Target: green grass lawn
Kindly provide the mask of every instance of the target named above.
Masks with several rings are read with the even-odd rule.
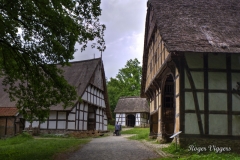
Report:
[[[240,156],[239,154],[231,153],[222,153],[208,152],[204,152],[200,153],[192,152],[188,151],[188,149],[183,149],[178,146],[177,151],[174,143],[172,143],[169,147],[161,149],[164,151],[173,155],[173,157],[168,157],[164,158],[154,159],[155,160],[170,160],[174,159],[185,160],[240,160]]]
[[[111,133],[112,132],[115,130],[115,126],[113,125],[109,125],[108,123],[108,129]]]
[[[129,130],[123,131],[121,131],[121,134],[136,134],[133,136],[129,137],[129,139],[136,140],[142,140],[146,139],[144,140],[149,140],[149,130],[150,132],[149,128],[134,128]]]
[[[12,138],[8,138],[4,140],[0,140],[0,159],[3,160],[51,160],[55,153],[63,152],[66,150],[70,148],[77,148],[81,144],[85,144],[90,141],[90,139],[86,139],[66,138],[57,138],[39,139],[35,139],[29,135],[27,134],[22,134],[20,135]]]
[[[173,155],[173,157],[158,158],[153,160],[170,160],[174,159],[185,160],[208,160],[213,160],[211,159],[218,160],[240,160],[240,156],[239,154],[231,153],[224,153],[206,152],[198,154],[194,152],[189,152],[188,149],[183,149],[178,146],[177,151],[174,143],[172,143],[169,147],[165,148],[162,148],[163,151],[167,153],[169,153]],[[149,128],[133,128],[133,129],[122,131],[121,134],[136,134],[128,139],[139,140],[149,140],[153,142],[154,143],[156,143],[156,141],[152,141],[152,140],[148,138],[149,134]]]

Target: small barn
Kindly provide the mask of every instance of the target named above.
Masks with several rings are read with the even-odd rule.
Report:
[[[115,109],[114,112],[116,115],[116,119],[114,120],[123,126],[132,127],[136,126],[140,127],[144,127],[148,125],[149,115],[149,106],[147,101],[146,98],[134,97],[123,97],[119,99]]]
[[[233,150],[239,150],[240,136],[240,98],[239,94],[240,76],[240,29],[239,25],[240,19],[240,4],[238,0],[225,1],[213,0],[199,0],[195,1],[189,0],[148,0],[147,5],[147,11],[145,27],[145,34],[143,60],[141,92],[141,97],[146,97],[150,103],[150,135],[155,136],[161,141],[171,141],[170,136],[175,133],[181,131],[179,138],[180,145],[187,146],[194,143],[200,146],[216,145],[229,147]]]
[[[33,121],[33,123],[25,122],[25,129],[30,128],[34,128],[40,130],[40,132],[53,133],[64,133],[70,131],[85,131],[90,130],[107,131],[108,120],[112,118],[110,109],[109,104],[106,86],[105,74],[103,64],[101,58],[86,60],[82,61],[72,62],[70,66],[62,67],[63,73],[64,78],[68,81],[68,83],[76,88],[77,93],[81,98],[81,100],[77,100],[74,102],[74,106],[64,109],[62,105],[60,104],[56,106],[51,106],[49,116],[45,122],[41,123],[37,120]],[[0,108],[4,107],[13,107],[14,103],[9,101],[8,94],[0,89]],[[0,78],[1,82],[4,78]]]
[[[24,128],[25,123],[23,117],[22,119],[20,114],[19,116],[18,109],[15,107],[0,107],[0,137],[2,137],[13,136],[19,133],[21,133]]]

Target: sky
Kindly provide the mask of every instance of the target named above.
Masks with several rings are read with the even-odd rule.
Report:
[[[145,21],[147,6],[147,0],[102,0],[101,4],[102,14],[100,18],[100,22],[106,25],[106,29],[104,35],[106,46],[106,50],[102,53],[103,63],[104,65],[105,75],[109,81],[110,77],[115,78],[119,70],[124,67],[127,61],[131,59],[137,58],[142,66],[142,60],[144,39]],[[91,42],[87,45],[89,46],[85,51],[81,52],[80,45],[75,45],[78,50],[74,55],[74,61],[79,61],[89,59],[93,59],[95,54],[95,58],[100,58],[101,54],[98,50],[91,48]]]

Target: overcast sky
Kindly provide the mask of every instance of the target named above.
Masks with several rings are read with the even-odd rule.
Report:
[[[102,15],[100,18],[101,23],[106,25],[105,35],[106,49],[103,53],[103,59],[105,74],[108,79],[111,77],[115,77],[119,70],[124,67],[127,61],[128,60],[136,58],[140,61],[142,66],[143,43],[144,41],[145,19],[147,7],[147,0],[102,0],[101,7],[102,11]],[[85,51],[81,52],[80,48],[77,44],[76,47],[78,50],[74,55],[75,59],[73,60],[76,61],[90,59],[94,58],[94,53],[96,58],[100,57],[100,52],[90,47],[91,41],[88,45],[89,46]]]

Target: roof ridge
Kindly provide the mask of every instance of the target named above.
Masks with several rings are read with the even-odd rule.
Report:
[[[99,58],[89,59],[78,61],[72,61],[68,63],[74,63],[85,62],[89,61],[100,60],[101,58],[100,56]]]
[[[121,97],[118,99],[131,98],[142,98],[139,96],[123,96],[125,97]]]

